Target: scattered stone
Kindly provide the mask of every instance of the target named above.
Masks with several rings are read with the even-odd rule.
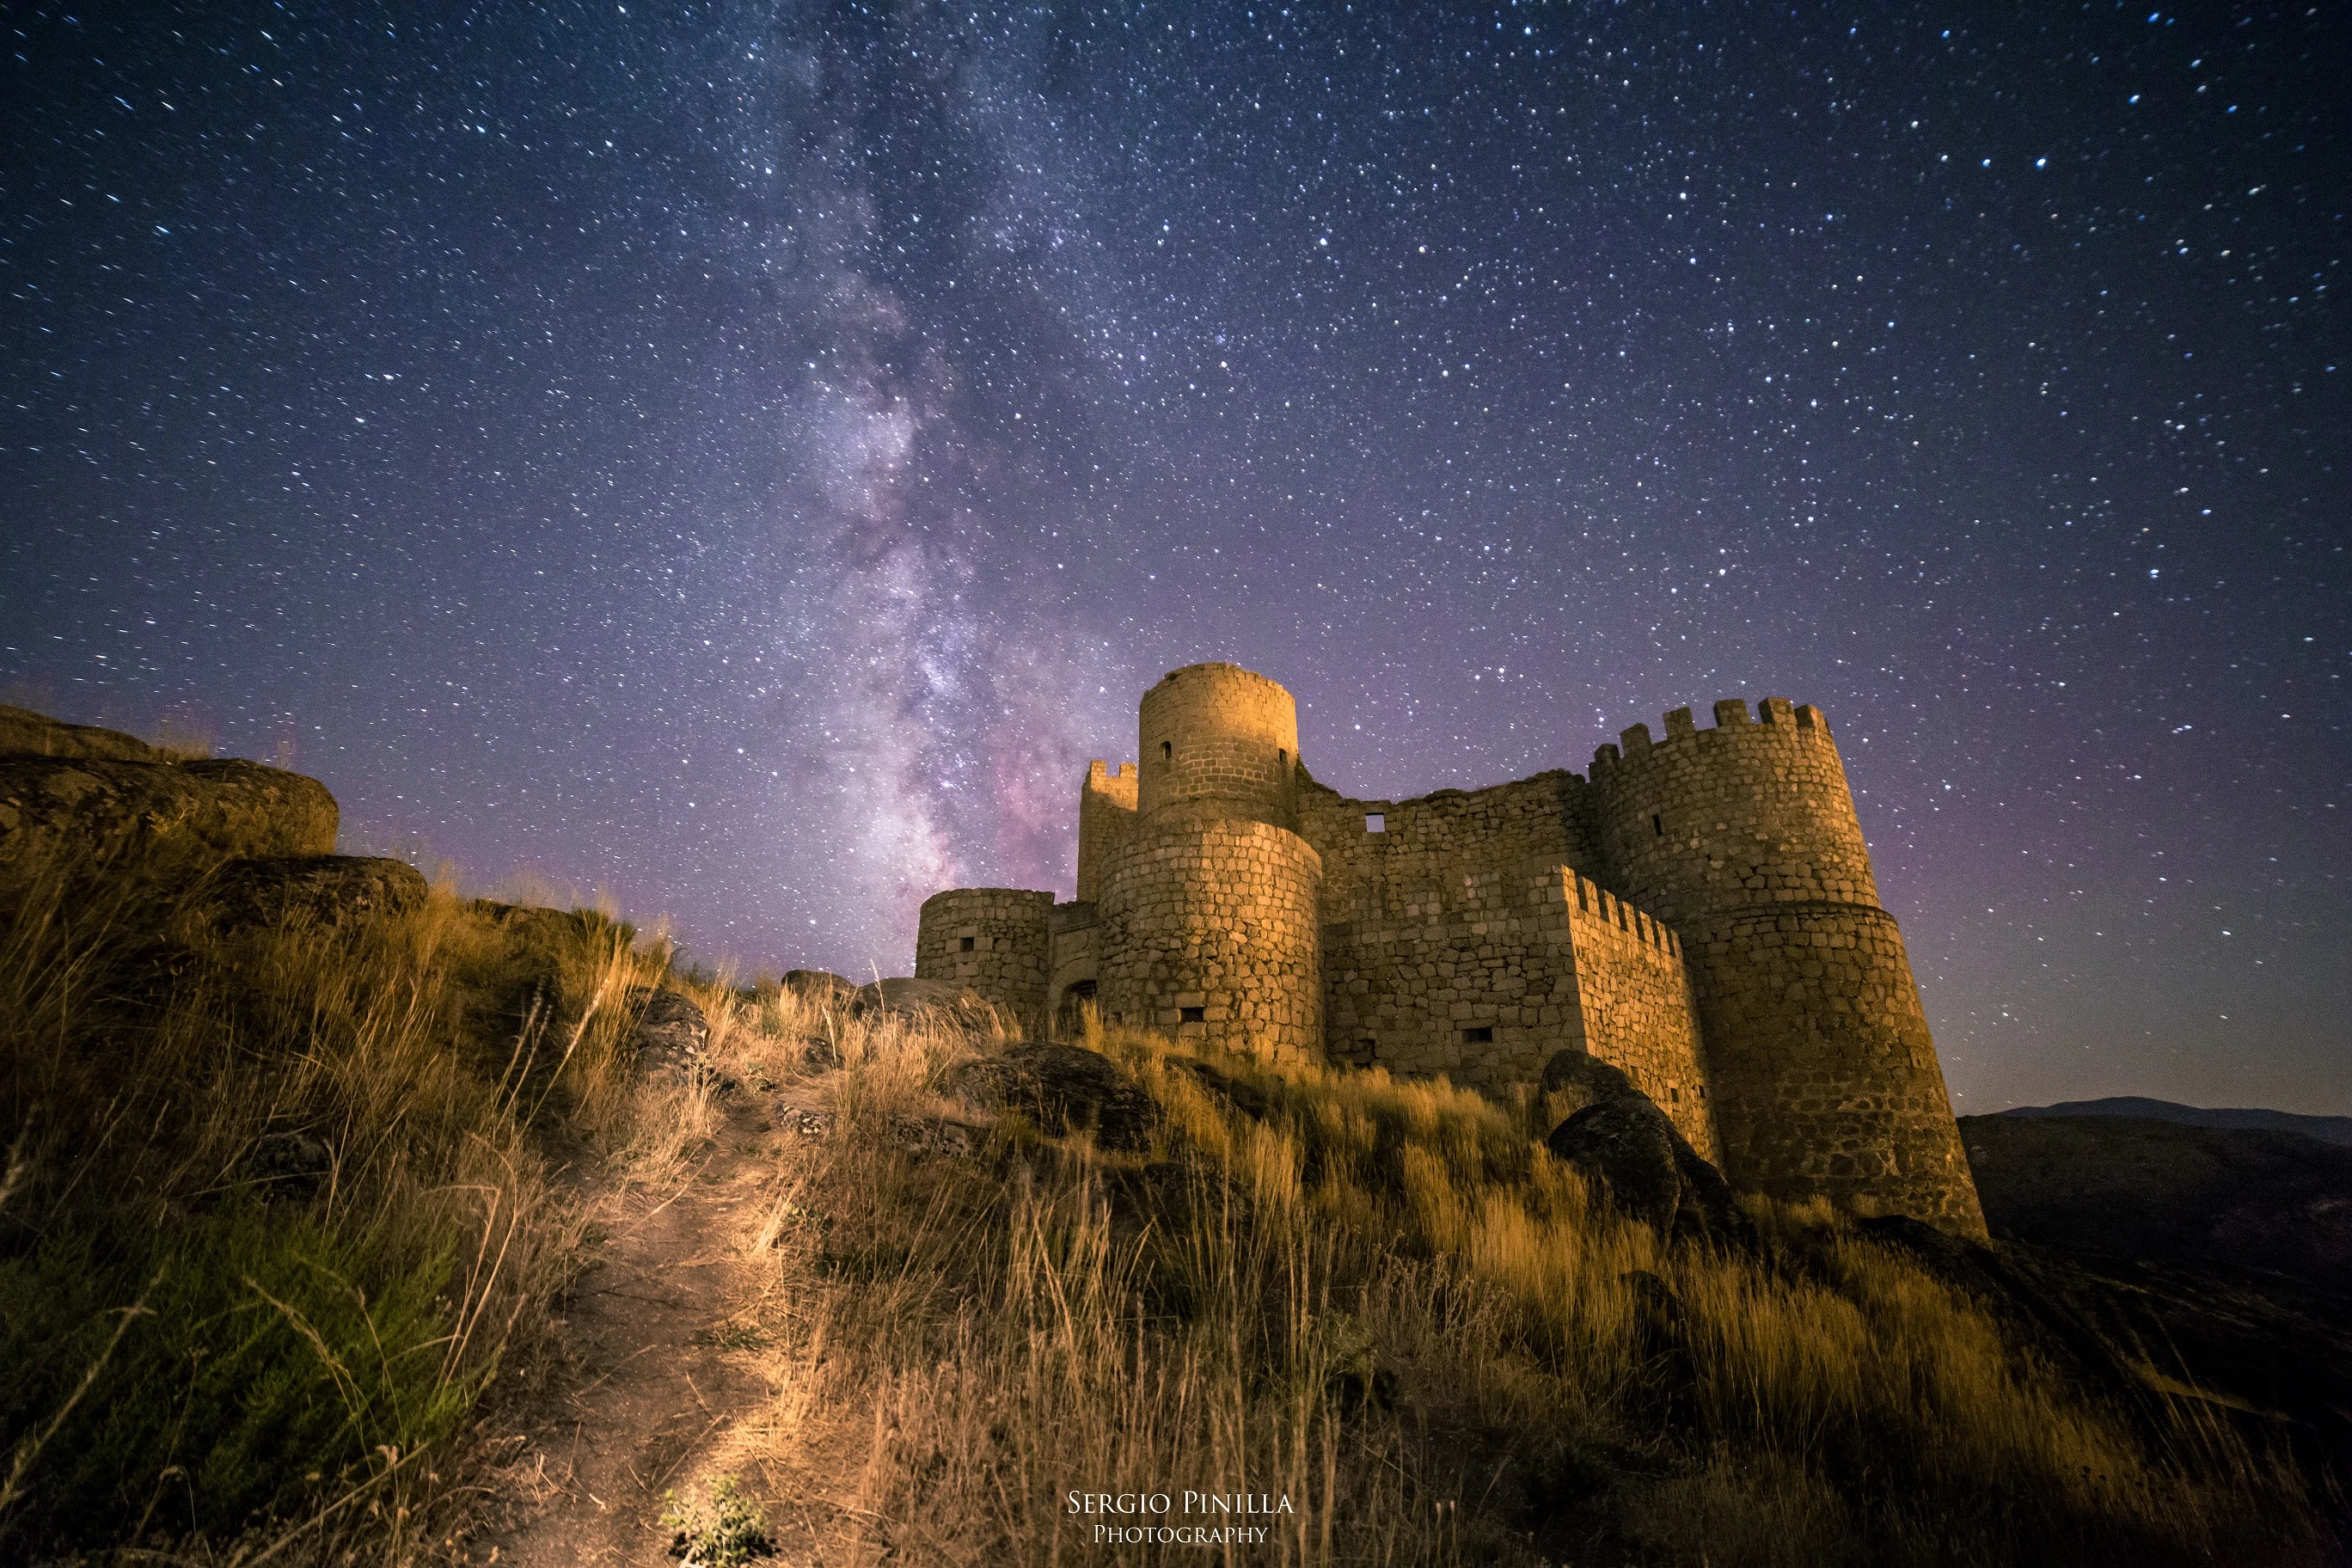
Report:
[[[892,1131],[901,1147],[917,1153],[938,1153],[958,1158],[968,1157],[978,1145],[979,1141],[972,1129],[954,1121],[902,1116],[893,1120]]]
[[[843,1058],[835,1042],[829,1037],[817,1036],[803,1037],[802,1061],[803,1070],[812,1074],[821,1074],[837,1069],[844,1065]]]
[[[240,1164],[241,1173],[246,1179],[268,1188],[270,1195],[301,1199],[311,1197],[332,1169],[332,1152],[323,1141],[299,1131],[269,1132],[257,1139]]]
[[[823,1139],[830,1136],[835,1123],[834,1113],[829,1110],[804,1109],[779,1101],[772,1118],[773,1123],[780,1130],[798,1136]]]
[[[396,859],[328,855],[247,858],[230,861],[221,868],[205,898],[216,921],[227,928],[273,924],[291,919],[329,928],[361,920],[394,918],[422,907],[429,891],[425,879],[415,868]]]
[[[1043,1131],[1056,1136],[1091,1127],[1105,1149],[1134,1149],[1146,1145],[1158,1118],[1157,1105],[1118,1066],[1097,1053],[1069,1045],[1024,1041],[951,1070],[949,1081],[954,1089],[987,1105],[1028,1115]]]

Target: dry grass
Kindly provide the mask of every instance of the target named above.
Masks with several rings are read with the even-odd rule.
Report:
[[[0,1217],[0,1402],[13,1467],[0,1501],[0,1556],[98,1546],[166,1549],[188,1561],[304,1561],[363,1545],[392,1562],[433,1552],[460,1517],[483,1396],[530,1384],[551,1355],[549,1301],[579,1263],[578,1210],[556,1184],[553,1161],[634,1149],[645,1137],[624,1045],[625,989],[660,978],[667,954],[636,951],[626,929],[592,915],[501,921],[439,889],[417,913],[343,929],[216,930],[201,883],[166,897],[163,879],[50,875],[0,919],[0,1115],[19,1152]]]
[[[840,1119],[831,1139],[795,1143],[780,1158],[778,1205],[758,1242],[775,1261],[766,1315],[776,1406],[723,1460],[764,1474],[770,1495],[829,1519],[833,1551],[929,1563],[1203,1561],[1199,1544],[1102,1544],[1069,1493],[1170,1493],[1169,1525],[1231,1524],[1185,1492],[1286,1500],[1262,1542],[1227,1555],[1277,1563],[1633,1562],[1668,1563],[2293,1563],[2326,1560],[2318,1518],[2293,1473],[2182,1401],[2152,1440],[2011,1345],[1979,1308],[1820,1210],[1755,1211],[1768,1237],[1765,1260],[1665,1245],[1591,1204],[1580,1180],[1528,1136],[1537,1111],[1381,1073],[1213,1065],[1265,1099],[1259,1116],[1205,1089],[1154,1036],[1097,1029],[1087,1042],[1127,1065],[1159,1101],[1164,1121],[1150,1150],[1118,1155],[1006,1119],[971,1158],[910,1151],[909,1127],[972,1112],[939,1093],[953,1063],[985,1041],[896,1023],[870,1031],[768,992],[727,1044],[734,1070],[777,1081],[795,1105],[827,1102]],[[849,1065],[821,1080],[800,1074],[801,1041],[831,1032]],[[1396,1406],[1363,1395],[1380,1372],[1398,1379]]]

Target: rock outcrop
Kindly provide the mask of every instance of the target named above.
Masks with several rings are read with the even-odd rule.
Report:
[[[230,927],[274,924],[289,919],[328,928],[357,920],[398,917],[423,906],[429,890],[424,876],[404,862],[388,858],[325,855],[241,858],[225,864],[215,878],[205,900],[218,924]]]
[[[852,1016],[865,1018],[893,1016],[911,1021],[928,1019],[966,1028],[988,1028],[997,1022],[997,1014],[992,1004],[968,989],[936,980],[893,976],[857,988],[847,1005]]]
[[[159,749],[129,734],[99,727],[68,724],[26,709],[0,704],[0,754],[140,762],[165,762],[173,760]]]
[[[99,868],[191,877],[238,858],[331,857],[339,827],[336,804],[323,784],[299,774],[240,760],[180,760],[133,737],[106,729],[66,724],[19,708],[0,707],[0,902],[13,900],[45,876],[72,880]]]

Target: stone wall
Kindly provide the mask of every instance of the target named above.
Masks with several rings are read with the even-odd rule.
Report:
[[[1273,680],[1229,664],[1192,665],[1171,672],[1143,696],[1139,711],[1139,816],[1146,826],[1174,826],[1233,818],[1296,829],[1297,709],[1291,694]]]
[[[1120,763],[1115,770],[1101,760],[1090,761],[1079,799],[1076,900],[1091,901],[1098,898],[1101,868],[1110,863],[1133,830],[1137,822],[1138,769],[1134,763]]]
[[[967,988],[1016,1015],[1025,1028],[1042,1029],[1046,1016],[1051,913],[1055,905],[1054,894],[1044,891],[986,888],[945,890],[925,900],[919,914],[915,975]]]
[[[1390,919],[1328,923],[1324,929],[1328,1051],[1336,1060],[1381,1066],[1404,1078],[1440,1075],[1505,1102],[1538,1081],[1545,1062],[1559,1049],[1581,1049],[1623,1068],[1710,1159],[1716,1149],[1688,983],[1677,941],[1663,925],[1563,866],[1466,874],[1443,896],[1407,904]]]
[[[1319,858],[1297,835],[1262,823],[1228,820],[1139,834],[1105,873],[1100,900],[1098,1004],[1106,1021],[1143,1026],[1279,1060],[1321,1060],[1323,991],[1317,928],[1321,879]]]
[[[1328,921],[1376,921],[1393,917],[1406,907],[1442,901],[1468,877],[1567,864],[1591,876],[1597,868],[1589,831],[1586,783],[1576,775],[1560,770],[1474,791],[1444,790],[1416,799],[1393,801],[1349,799],[1304,775],[1297,795],[1301,833],[1322,857],[1325,872],[1325,917]],[[1380,832],[1366,826],[1374,815],[1383,823]]]
[[[1654,918],[1570,870],[1558,885],[1573,955],[1578,1017],[1585,1052],[1620,1068],[1661,1108],[1701,1156],[1718,1163],[1722,1157],[1693,989],[1680,937]]]
[[[1853,905],[1791,905],[1748,910],[1687,933],[1728,1180],[1786,1200],[1823,1194],[1850,1211],[1899,1213],[1980,1235],[1985,1226],[1904,945],[1893,918],[1881,910]]]

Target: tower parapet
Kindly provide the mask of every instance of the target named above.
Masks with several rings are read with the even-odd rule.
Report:
[[[1295,700],[1286,689],[1265,677],[1227,663],[1203,663],[1171,671],[1142,697],[1139,717],[1139,753],[1141,763],[1137,805],[1139,821],[1150,826],[1232,819],[1258,821],[1296,833],[1298,828],[1297,792],[1297,726]]]
[[[1880,907],[1867,849],[1835,743],[1818,710],[1768,697],[1759,722],[1738,699],[1716,704],[1717,727],[1697,730],[1687,708],[1667,713],[1663,742],[1637,724],[1596,754],[1592,773],[1598,835],[1616,890],[1662,915],[1683,933],[1714,1083],[1717,1124],[1730,1180],[1780,1198],[1826,1194],[1844,1208],[1901,1212],[1979,1233],[1984,1226],[1905,947],[1893,918]]]

